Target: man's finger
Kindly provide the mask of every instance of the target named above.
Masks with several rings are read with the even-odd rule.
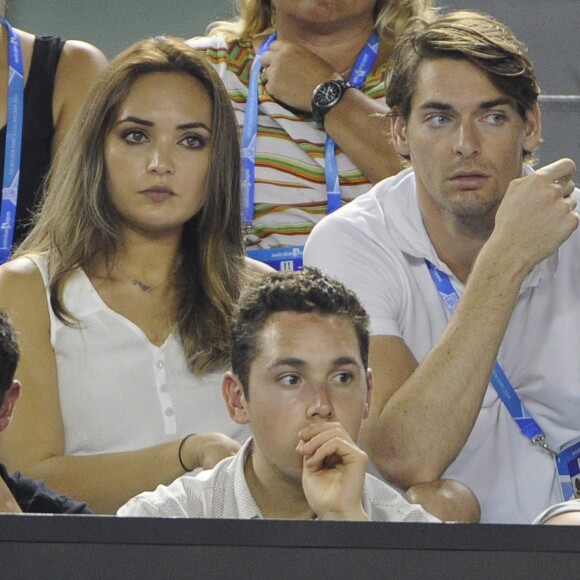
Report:
[[[547,177],[550,181],[560,183],[561,180],[566,181],[576,172],[576,166],[574,161],[568,158],[563,158],[559,160],[540,168],[535,172],[538,174]]]

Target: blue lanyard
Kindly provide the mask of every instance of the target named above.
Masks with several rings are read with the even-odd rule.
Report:
[[[0,263],[4,263],[10,258],[15,226],[16,211],[20,173],[20,164],[22,137],[24,94],[24,69],[19,38],[9,23],[4,19],[0,18],[0,23],[4,25],[8,33],[8,86],[6,136],[3,183],[0,216]]]
[[[329,214],[341,207],[341,194],[339,180],[339,174],[336,159],[336,147],[334,141],[327,133],[325,147],[325,168],[327,195],[327,213]],[[362,86],[376,59],[380,45],[377,33],[374,30],[367,43],[357,58],[349,79],[350,84],[358,89]]]
[[[275,32],[260,47],[252,64],[250,75],[242,136],[242,169],[243,223],[247,229],[252,225],[254,215],[256,146],[258,121],[258,90],[259,76],[261,69],[261,57],[269,48],[271,44],[276,38]],[[327,213],[331,213],[341,206],[341,197],[338,170],[336,160],[334,141],[327,135],[325,146],[325,164],[327,195]],[[357,89],[362,86],[376,59],[379,48],[378,34],[374,31],[363,49],[359,54],[350,77],[349,82]]]
[[[548,450],[544,434],[522,402],[498,362],[496,360],[491,377],[491,382],[498,395],[523,434],[536,444]],[[429,261],[425,260],[427,267],[435,285],[449,313],[454,313],[459,297],[446,273],[438,269]]]
[[[242,182],[241,186],[243,199],[242,220],[245,227],[249,228],[253,222],[255,189],[255,169],[256,147],[258,120],[258,85],[261,68],[261,57],[269,48],[271,44],[276,38],[276,32],[263,43],[256,55],[251,68],[243,127],[241,159],[242,163]]]

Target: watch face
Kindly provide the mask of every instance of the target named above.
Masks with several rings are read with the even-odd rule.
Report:
[[[317,90],[313,100],[315,105],[320,107],[324,107],[329,105],[333,103],[338,99],[339,99],[342,93],[340,85],[336,82],[331,81],[326,83]]]
[[[314,91],[312,99],[312,113],[314,121],[322,128],[324,127],[324,117],[327,112],[339,102],[346,90],[352,86],[347,82],[343,80],[331,80],[318,85]]]

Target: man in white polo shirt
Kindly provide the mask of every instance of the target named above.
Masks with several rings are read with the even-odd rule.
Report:
[[[530,523],[541,510],[571,494],[580,448],[580,374],[580,240],[572,160],[564,158],[534,172],[526,163],[542,139],[535,72],[524,47],[507,27],[485,15],[464,11],[441,16],[434,23],[422,23],[396,47],[387,97],[394,145],[413,167],[379,183],[371,191],[325,219],[315,228],[305,250],[305,261],[337,277],[358,294],[371,317],[370,365],[376,377],[371,411],[361,438],[372,461],[385,477],[403,488],[444,477],[457,479],[473,490],[482,505],[482,522]],[[561,476],[556,472],[555,457],[559,452]]]

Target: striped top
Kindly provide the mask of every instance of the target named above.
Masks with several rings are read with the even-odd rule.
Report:
[[[327,212],[324,154],[326,133],[318,128],[310,114],[285,108],[268,94],[261,81],[258,88],[259,100],[258,130],[256,150],[255,187],[255,212],[252,233],[258,247],[263,248],[304,244],[308,235],[314,226]],[[203,52],[210,63],[214,66],[229,92],[241,133],[245,111],[251,67],[255,54],[250,36],[228,38],[215,36],[207,38],[197,38],[189,41],[190,45]],[[343,204],[366,192],[372,185],[337,146],[336,154]],[[374,99],[385,100],[384,82],[387,65],[383,64],[370,72],[361,90]]]

